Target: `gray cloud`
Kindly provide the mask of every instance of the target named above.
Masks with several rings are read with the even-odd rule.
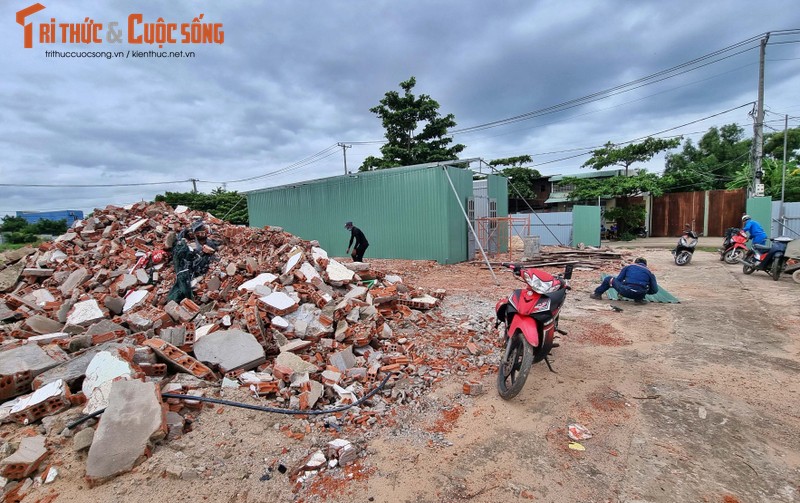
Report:
[[[12,21],[19,4],[0,7],[3,78],[0,83],[0,177],[4,183],[145,183],[196,178],[213,182],[241,179],[279,170],[341,141],[378,140],[383,133],[379,120],[368,110],[388,91],[413,74],[418,81],[416,92],[430,94],[463,128],[518,115],[588,95],[669,68],[766,31],[800,27],[800,13],[790,0],[779,0],[757,10],[743,0],[722,3],[589,1],[427,2],[354,1],[333,3],[277,1],[254,5],[240,0],[226,3],[158,2],[50,5],[32,21],[81,21],[87,15],[98,21],[124,21],[129,12],[141,12],[147,21],[187,22],[202,12],[206,21],[224,23],[225,44],[176,47],[197,53],[192,59],[57,59],[45,57],[45,50],[151,49],[125,44],[97,47],[57,45],[22,49],[22,28]],[[755,49],[689,73],[590,104],[506,126],[454,136],[468,146],[464,156],[487,158],[532,153],[544,173],[575,172],[586,158],[564,159],[573,152],[552,152],[629,140],[701,118],[755,99],[758,53]],[[0,214],[20,209],[83,209],[148,199],[167,190],[190,190],[190,183],[155,186],[94,188],[40,188],[0,187]],[[800,43],[768,46],[766,105],[775,113],[798,111]],[[328,157],[304,167],[251,182],[227,185],[230,190],[246,190],[342,173],[341,149],[330,149]],[[710,127],[738,121],[749,132],[752,124],[745,108],[675,131],[696,138]],[[352,170],[368,155],[377,153],[379,145],[357,145],[346,152]],[[200,183],[200,190],[212,190],[218,183]]]

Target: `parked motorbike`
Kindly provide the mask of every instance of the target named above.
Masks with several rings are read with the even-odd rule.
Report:
[[[691,260],[694,251],[698,242],[698,235],[692,229],[686,228],[680,238],[676,247],[676,248],[671,251],[674,256],[675,265],[682,266],[688,264]]]
[[[723,245],[719,250],[720,256],[720,261],[724,260],[727,264],[735,264],[740,262],[744,258],[748,251],[746,244],[748,237],[744,231],[736,227],[732,227],[726,230]]]
[[[497,385],[499,395],[504,399],[511,399],[520,392],[525,383],[532,364],[544,360],[552,372],[552,365],[548,358],[551,348],[558,347],[555,332],[566,336],[566,332],[558,328],[559,314],[569,288],[568,281],[572,275],[572,265],[567,265],[564,274],[554,275],[536,268],[524,268],[518,264],[504,263],[503,266],[508,268],[526,284],[526,288],[514,290],[512,294],[496,303],[496,328],[503,324],[504,353],[498,370]]]
[[[754,244],[741,261],[743,264],[743,274],[751,274],[757,270],[766,271],[776,282],[780,277],[781,273],[786,269],[788,258],[785,254],[787,246],[793,239],[786,236],[781,236],[772,240],[772,246],[767,246]]]

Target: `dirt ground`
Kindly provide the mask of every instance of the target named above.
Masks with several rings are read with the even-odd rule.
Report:
[[[197,501],[248,502],[274,501],[395,502],[499,501],[586,502],[800,502],[800,286],[787,277],[776,282],[761,272],[744,277],[740,267],[720,263],[717,254],[698,251],[689,266],[676,267],[667,249],[641,249],[632,251],[647,258],[661,285],[681,300],[680,304],[646,304],[590,300],[588,294],[600,277],[599,271],[577,271],[562,316],[561,327],[569,332],[553,352],[554,374],[542,363],[535,365],[521,394],[507,402],[496,394],[493,369],[499,358],[498,334],[492,323],[494,303],[519,285],[508,271],[496,271],[500,286],[495,285],[488,270],[476,263],[442,266],[428,262],[374,260],[380,270],[400,273],[408,284],[448,289],[441,311],[451,329],[414,341],[438,349],[440,358],[453,362],[460,343],[477,342],[482,350],[470,366],[450,365],[430,388],[414,388],[412,379],[390,390],[401,404],[376,419],[375,424],[356,428],[278,415],[222,407],[206,408],[198,417],[192,432],[162,445],[133,472],[91,489],[84,481],[85,454],[72,453],[70,439],[51,434],[51,441],[61,442],[59,476],[54,483],[38,488],[25,502],[57,494],[56,502]],[[326,470],[297,485],[289,476],[293,466],[337,436],[348,439],[362,450],[357,464]],[[567,424],[575,422],[587,427],[594,436],[581,442],[586,451],[568,449]],[[464,396],[461,385],[467,380],[480,380],[487,392],[478,396]],[[223,398],[248,399],[236,390]],[[621,313],[609,309],[610,303],[622,307]],[[408,327],[408,337],[414,339],[415,327]]]

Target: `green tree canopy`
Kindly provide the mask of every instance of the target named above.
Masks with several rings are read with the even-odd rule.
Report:
[[[685,141],[681,152],[667,155],[663,180],[665,192],[676,192],[723,189],[749,161],[752,139],[743,139],[744,130],[736,124],[728,124],[720,128],[712,127],[706,132],[695,147],[690,139]]]
[[[582,167],[589,167],[598,170],[611,166],[617,166],[625,169],[626,176],[630,167],[636,163],[649,161],[657,154],[663,151],[676,147],[680,144],[680,138],[668,139],[661,139],[649,137],[639,143],[634,143],[623,146],[617,146],[610,142],[592,152],[592,157],[584,163]]]
[[[784,131],[779,131],[765,136],[763,151],[765,157],[771,158],[782,162],[783,158],[784,135]],[[787,130],[787,162],[795,161],[795,163],[800,163],[800,128],[791,128]]]
[[[521,164],[531,163],[532,159],[530,155],[519,156],[492,160],[488,164],[493,167],[504,166],[511,166],[501,170],[499,173],[503,176],[509,179],[509,184],[511,188],[509,191],[509,197],[520,197],[526,199],[536,199],[535,181],[541,177],[541,173],[535,169],[524,167]]]
[[[154,201],[163,201],[173,206],[184,205],[194,210],[205,211],[216,217],[234,224],[248,225],[248,213],[246,197],[236,191],[227,191],[221,188],[213,189],[211,194],[188,192],[167,192],[163,195],[157,195]]]
[[[465,146],[461,144],[450,145],[453,140],[447,136],[448,129],[456,126],[454,114],[439,116],[439,103],[426,94],[415,96],[412,92],[417,80],[413,77],[399,84],[403,91],[402,95],[396,91],[388,91],[378,105],[369,110],[380,118],[385,131],[385,138],[389,141],[380,148],[382,157],[369,156],[364,161],[358,171],[368,171],[423,163],[458,159],[458,154],[464,150]]]
[[[2,218],[2,223],[0,226],[0,231],[5,232],[18,232],[22,230],[29,225],[26,218],[9,215],[7,215]]]

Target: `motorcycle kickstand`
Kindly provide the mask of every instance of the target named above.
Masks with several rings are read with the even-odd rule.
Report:
[[[549,357],[545,357],[544,360],[546,363],[550,371],[550,372],[557,373],[553,368],[551,363],[549,359]]]

